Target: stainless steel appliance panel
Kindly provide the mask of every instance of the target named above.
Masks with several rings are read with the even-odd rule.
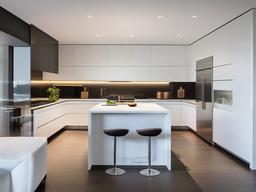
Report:
[[[213,137],[212,121],[213,117],[213,112],[212,91],[212,78],[213,72],[212,68],[213,62],[213,58],[211,57],[198,61],[197,64],[196,87],[196,96],[197,118],[197,133],[202,137],[208,141],[212,143]]]

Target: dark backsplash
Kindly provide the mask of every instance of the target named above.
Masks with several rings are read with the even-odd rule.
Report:
[[[156,98],[156,91],[169,91],[171,94],[171,99],[177,99],[177,89],[182,86],[185,90],[185,99],[195,99],[195,83],[191,82],[172,82],[170,83],[154,83],[150,84],[150,83],[145,84],[119,83],[121,84],[115,83],[102,84],[96,83],[98,84],[80,85],[59,85],[55,84],[61,91],[60,98],[80,98],[81,93],[84,89],[84,87],[87,87],[89,94],[89,98],[106,98],[110,95],[133,95],[137,99]],[[50,84],[35,84],[31,83],[31,98],[37,98],[48,97],[48,93],[46,91]],[[100,94],[103,93],[103,95]]]

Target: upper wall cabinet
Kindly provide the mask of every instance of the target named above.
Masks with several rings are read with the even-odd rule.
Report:
[[[27,44],[30,44],[30,25],[25,22],[11,13],[4,9],[5,8],[0,7],[0,31],[2,31],[24,42]]]
[[[96,80],[119,81],[191,81],[192,70],[196,70],[190,66],[189,57],[189,50],[188,46],[144,45],[59,45],[59,64],[60,70],[58,75],[47,73],[43,75],[44,80]]]
[[[32,70],[48,72],[53,73],[58,73],[58,41],[51,37],[47,34],[36,27],[32,25],[31,26],[31,68]]]

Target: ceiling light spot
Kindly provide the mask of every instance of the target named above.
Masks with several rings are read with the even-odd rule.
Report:
[[[182,36],[181,35],[179,32],[177,35],[178,38]]]
[[[192,18],[197,18],[199,16],[193,15]]]
[[[164,16],[162,15],[158,15],[160,16],[156,16],[160,19],[164,18]]]
[[[134,34],[130,34],[130,37],[133,38],[134,36]]]
[[[99,34],[94,35],[96,36],[96,38],[100,37]]]
[[[90,19],[94,17],[91,15],[86,16]]]

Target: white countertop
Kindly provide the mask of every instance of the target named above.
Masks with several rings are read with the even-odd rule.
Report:
[[[136,107],[130,107],[127,105],[121,105],[111,106],[107,105],[104,103],[100,103],[89,110],[89,113],[168,113],[170,112],[166,109],[155,103],[138,103]]]
[[[77,102],[89,102],[87,103],[93,102],[97,103],[101,102],[105,102],[107,100],[105,99],[77,99],[73,98],[75,99],[59,99],[58,101],[46,104],[40,105],[35,107],[31,107],[31,110],[35,110],[50,106],[57,104],[63,103],[64,102],[68,102],[72,101]],[[144,103],[160,103],[177,102],[181,102],[195,105],[196,103],[196,101],[191,99],[155,99],[151,98],[153,99],[136,99],[135,102]],[[33,98],[32,101],[43,100],[48,100],[48,98]]]

